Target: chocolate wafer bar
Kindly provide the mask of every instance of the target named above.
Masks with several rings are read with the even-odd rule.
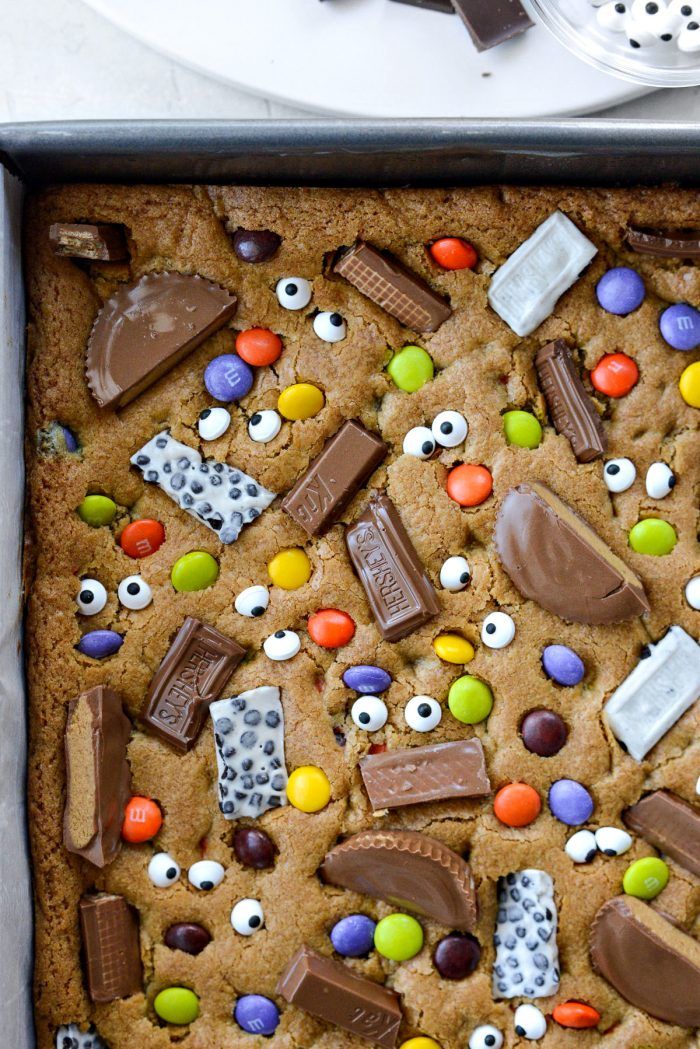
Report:
[[[486,768],[481,740],[472,739],[367,755],[360,762],[361,775],[374,810],[378,811],[432,801],[488,795],[492,791]]]
[[[657,790],[643,798],[623,814],[624,823],[632,830],[683,867],[700,877],[700,811],[669,791]]]
[[[481,52],[496,46],[532,27],[533,23],[519,0],[452,0],[453,5],[466,27],[477,50]]]
[[[669,230],[665,231],[630,227],[627,234],[627,244],[634,252],[662,258],[700,259],[700,230]]]
[[[104,1003],[127,997],[142,990],[142,968],[140,952],[138,924],[135,913],[122,896],[102,893],[94,896],[85,896],[80,900],[79,909],[84,951],[88,992],[93,1002]]]
[[[113,224],[94,225],[86,223],[53,223],[49,230],[49,239],[54,255],[79,258],[95,261],[121,261],[127,259],[129,255],[123,226]]]
[[[535,355],[535,366],[540,387],[547,403],[551,419],[556,431],[566,437],[578,462],[589,462],[604,455],[607,445],[607,441],[603,425],[590,396],[586,392],[567,345],[563,340],[559,339],[541,348]]]

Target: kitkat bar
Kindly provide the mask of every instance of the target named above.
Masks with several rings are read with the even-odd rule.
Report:
[[[556,431],[566,437],[578,462],[586,463],[602,456],[607,446],[605,431],[592,399],[586,392],[567,345],[563,340],[559,339],[541,348],[535,355],[535,366],[539,384],[546,401],[551,419]]]
[[[642,837],[665,855],[700,878],[700,812],[694,807],[675,795],[665,790],[657,790],[643,798],[623,813],[623,819],[628,828]]]
[[[244,657],[246,651],[237,642],[193,617],[187,617],[177,634],[151,682],[140,716],[146,728],[182,753],[189,751],[195,744],[207,716],[210,703],[218,698],[231,673]]]
[[[80,922],[83,944],[88,993],[94,1003],[107,1003],[142,991],[142,966],[140,953],[138,921],[135,913],[122,896],[104,893],[82,897],[79,906]]]
[[[478,51],[485,51],[498,45],[532,27],[533,23],[519,0],[452,0],[453,6],[462,19]]]
[[[627,244],[634,252],[661,258],[700,259],[700,229],[681,229],[659,230],[643,228],[629,227],[627,234]]]
[[[324,1021],[387,1049],[394,1049],[402,1017],[398,994],[356,973],[344,964],[329,958],[306,946],[301,946],[289,962],[277,984],[276,992],[290,1004],[298,1007]]]
[[[478,738],[370,754],[360,760],[360,771],[374,812],[422,803],[460,798],[482,797],[491,793],[491,787],[486,768],[482,744]]]
[[[327,443],[283,500],[282,507],[310,536],[320,535],[335,523],[354,496],[386,457],[388,449],[383,440],[368,430],[358,420],[347,420]]]
[[[59,256],[72,257],[95,261],[122,261],[128,258],[129,254],[124,229],[120,224],[55,223],[50,226],[49,241],[54,254]]]
[[[367,508],[346,532],[346,541],[349,555],[363,585],[373,614],[382,637],[389,641],[397,641],[424,625],[442,610],[437,595],[394,505],[385,493],[373,493]]]

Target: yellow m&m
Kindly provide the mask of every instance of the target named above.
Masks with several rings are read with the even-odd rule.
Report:
[[[304,585],[309,579],[311,575],[311,564],[305,552],[301,548],[285,549],[276,554],[268,564],[268,574],[273,584],[285,590],[294,590]]]
[[[317,387],[309,383],[298,383],[285,388],[279,396],[277,408],[280,414],[285,418],[292,421],[304,420],[315,416],[323,408],[325,401],[323,392]]]
[[[475,654],[474,649],[470,642],[460,635],[453,633],[446,633],[435,638],[433,642],[433,648],[437,656],[444,661],[453,664],[465,664],[471,661]]]
[[[690,406],[696,408],[700,408],[700,360],[687,366],[679,378],[679,390],[684,401]]]
[[[322,810],[329,802],[331,795],[331,787],[328,778],[323,770],[314,766],[303,766],[294,770],[289,778],[287,786],[287,797],[291,805],[303,812],[312,813]]]

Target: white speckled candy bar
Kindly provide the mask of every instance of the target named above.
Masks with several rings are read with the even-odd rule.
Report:
[[[56,1033],[56,1049],[106,1049],[106,1044],[100,1036],[94,1031],[82,1032],[76,1024],[72,1023],[66,1026],[61,1026]]]
[[[156,484],[182,508],[218,534],[222,543],[231,544],[237,539],[243,527],[257,518],[274,500],[275,494],[266,489],[251,477],[235,467],[211,460],[203,461],[200,453],[176,440],[165,430],[154,437],[131,457],[131,463],[139,469],[147,482]]]
[[[219,806],[225,818],[258,817],[269,809],[285,805],[287,778],[284,750],[284,716],[277,686],[263,686],[242,693],[238,696],[217,701],[211,704],[210,711],[214,726],[219,776]]]
[[[552,878],[546,872],[535,869],[528,869],[501,877],[498,886],[498,910],[494,940],[496,954],[493,969],[493,995],[494,999],[520,997],[538,998],[555,994],[559,986],[559,961],[556,937],[557,917]]]

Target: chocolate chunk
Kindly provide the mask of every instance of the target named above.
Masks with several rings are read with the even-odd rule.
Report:
[[[496,548],[501,561],[517,590],[525,597],[565,620],[598,625],[615,623],[650,611],[642,584],[635,574],[609,549],[587,523],[542,483],[532,481],[510,489],[502,501],[498,512],[494,535]]]
[[[657,790],[641,800],[623,814],[625,825],[680,865],[700,877],[700,812],[677,796],[664,790]]]
[[[337,521],[351,500],[387,455],[388,449],[385,443],[356,420],[347,420],[328,442],[282,501],[282,508],[311,536],[320,535]]]
[[[198,955],[210,943],[212,938],[209,932],[198,923],[177,923],[170,926],[166,931],[164,937],[164,944],[172,950],[180,950],[191,955]]]
[[[281,242],[281,237],[275,232],[268,230],[254,230],[238,229],[233,236],[233,246],[235,254],[241,261],[252,264],[264,263],[274,256]]]
[[[227,637],[214,628],[192,617],[187,617],[177,634],[151,682],[141,713],[141,719],[149,730],[182,753],[189,751],[194,745],[202,728],[210,703],[219,696],[230,675],[245,655],[245,650],[234,640]]]
[[[84,223],[55,223],[50,226],[49,239],[54,255],[79,258],[97,261],[122,261],[129,257],[124,228],[120,225],[96,225]]]
[[[451,928],[467,931],[474,927],[477,917],[477,903],[471,871],[467,862],[441,842],[415,831],[369,830],[354,835],[328,852],[320,869],[324,881],[362,894],[371,896],[431,918]]]
[[[663,258],[700,259],[700,230],[673,229],[665,231],[630,227],[627,234],[627,243],[632,250],[639,253]]]
[[[457,798],[486,796],[492,791],[486,770],[482,744],[478,738],[440,744],[436,744],[368,755],[360,760],[360,770],[373,810],[378,811],[426,802]]]
[[[437,330],[443,322],[451,316],[452,311],[447,301],[432,290],[425,281],[391,256],[360,240],[348,249],[342,249],[333,261],[332,271],[342,276],[359,291],[399,320],[402,324],[418,332]]]
[[[398,641],[434,618],[441,610],[440,602],[403,525],[395,506],[385,493],[373,493],[368,508],[346,532],[346,541],[350,557],[363,585],[380,633],[385,640]]]
[[[607,901],[598,911],[592,925],[590,955],[594,967],[625,1000],[652,1016],[681,1027],[692,1028],[700,1026],[700,943],[673,926],[641,900],[630,896],[621,896]]]
[[[455,11],[451,0],[394,0],[397,2],[416,7],[454,15]]]
[[[557,912],[552,878],[547,872],[533,868],[511,873],[499,879],[497,899],[498,903],[494,937],[495,953],[492,975],[492,993],[494,999],[519,997],[536,998],[557,994],[560,978],[558,947],[556,939],[557,925]]]
[[[236,310],[236,296],[204,278],[172,272],[146,274],[137,283],[120,288],[103,306],[93,326],[87,349],[86,376],[91,393],[101,407],[122,408],[150,386],[230,319]]]
[[[79,910],[85,960],[88,992],[92,1002],[105,1003],[127,997],[142,990],[142,970],[139,941],[138,921],[135,913],[122,896],[101,893],[94,896],[85,896],[80,899]]]
[[[592,400],[586,391],[565,342],[560,339],[541,348],[535,356],[535,366],[540,387],[547,403],[551,419],[556,431],[566,437],[578,462],[589,462],[603,455],[607,447],[607,441],[603,425]]]
[[[132,725],[124,713],[120,697],[106,686],[99,685],[80,695],[69,704],[65,736],[67,798],[64,814],[63,839],[67,850],[80,856],[101,868],[113,861],[121,847],[121,832],[125,807],[130,796],[130,771],[126,756]]]
[[[482,52],[498,45],[532,27],[533,23],[519,0],[452,0],[453,6],[462,19],[478,51]]]
[[[276,991],[288,1002],[325,1021],[388,1049],[395,1045],[402,1017],[397,994],[365,977],[358,975],[345,965],[322,955],[304,945],[294,955],[279,979]]]

